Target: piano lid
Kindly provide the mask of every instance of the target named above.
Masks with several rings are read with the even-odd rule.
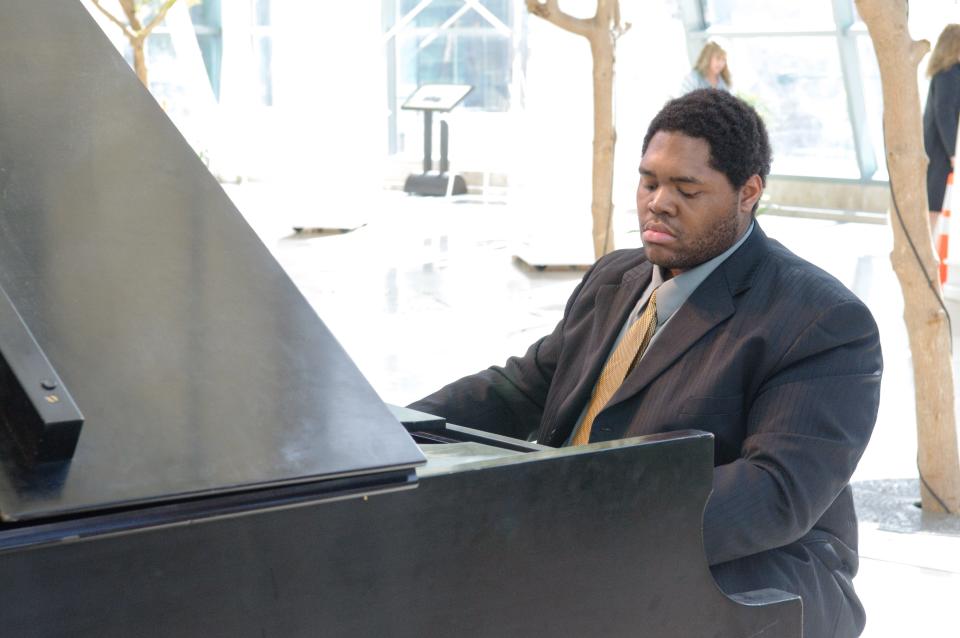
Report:
[[[72,461],[27,469],[15,461],[9,444],[0,445],[0,516],[4,520],[27,520],[226,491],[235,491],[329,478],[402,470],[424,462],[421,453],[152,98],[79,2],[35,0],[0,3],[0,284],[81,411],[84,421]]]

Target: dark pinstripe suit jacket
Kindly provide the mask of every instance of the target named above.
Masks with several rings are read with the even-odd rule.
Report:
[[[813,538],[836,542],[845,563],[856,563],[856,521],[848,481],[870,437],[877,414],[882,364],[877,327],[868,309],[844,285],[765,236],[758,224],[750,238],[691,294],[594,422],[590,442],[691,428],[715,434],[714,490],[705,512],[704,535],[707,559],[713,565]],[[642,250],[623,250],[600,259],[575,290],[555,331],[532,345],[525,355],[455,382],[410,407],[446,417],[451,422],[521,438],[533,435],[543,444],[559,446],[567,439],[589,396],[618,331],[651,278],[652,267]]]

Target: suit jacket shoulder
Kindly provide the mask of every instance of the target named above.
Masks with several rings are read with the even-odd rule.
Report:
[[[844,304],[850,304],[863,308],[870,328],[876,329],[872,317],[861,300],[839,280],[819,267],[801,258],[777,241],[762,235],[763,254],[751,269],[750,278],[742,283],[758,289],[752,294],[769,295],[767,315],[780,316],[781,312],[785,314],[798,313],[802,315],[817,316],[828,308]]]

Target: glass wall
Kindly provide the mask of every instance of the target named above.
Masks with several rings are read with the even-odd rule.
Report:
[[[150,78],[151,91],[163,104],[186,103],[184,92],[189,90],[183,79],[182,61],[183,53],[177,51],[170,23],[171,13],[166,20],[161,23],[151,32],[146,41],[145,52]],[[214,98],[219,98],[223,45],[221,18],[221,0],[201,0],[189,7],[189,17],[196,38],[196,42]],[[152,14],[149,10],[154,5],[145,5],[141,12],[148,21]],[[133,58],[127,46],[126,56]]]
[[[801,0],[783,0],[774,4],[758,0],[700,0],[692,11],[698,15],[686,16],[691,57],[706,40],[715,40],[728,51],[728,65],[733,78],[733,92],[753,104],[764,117],[768,127],[774,152],[773,172],[777,174],[860,179],[874,176],[874,160],[862,156],[873,151],[860,141],[851,121],[851,114],[856,111],[856,103],[851,101],[849,72],[858,66],[857,60],[845,60],[844,56],[857,56],[857,49],[842,46],[840,40],[850,25],[842,23],[844,11],[838,11],[837,3],[846,5],[846,13],[852,16],[851,0],[812,3]]]
[[[223,48],[220,0],[203,0],[190,8],[190,15],[208,76],[215,96],[219,99],[221,69]]]
[[[510,104],[511,61],[512,53],[510,0],[483,0],[475,4],[458,0],[433,0],[426,8],[418,12],[409,24],[396,35],[399,52],[398,58],[397,89],[398,95],[409,95],[421,84],[471,84],[474,89],[461,106],[489,111],[507,111]],[[401,19],[415,10],[421,0],[399,0],[396,5]],[[484,13],[478,12],[478,8],[486,9]]]
[[[824,175],[857,179],[860,175],[850,125],[843,79],[835,42],[832,37],[808,36],[785,38],[771,36],[732,39],[727,46],[735,92],[755,106],[767,122],[772,145],[775,150],[775,168],[778,173],[802,175]]]
[[[251,7],[252,19],[251,46],[253,51],[256,93],[261,105],[266,106],[273,106],[273,83],[272,76],[273,46],[271,10],[271,0],[254,0]]]
[[[810,2],[803,0],[783,0],[773,3],[762,0],[680,0],[688,35],[688,49],[692,61],[703,42],[714,39],[727,49],[734,92],[754,104],[767,121],[775,154],[773,170],[774,174],[868,180],[887,180],[882,129],[883,106],[879,71],[868,31],[858,15],[853,0]],[[960,4],[953,0],[931,0],[910,5],[909,24],[912,38],[933,41],[947,23],[960,22]],[[921,102],[925,99],[927,82],[923,72],[927,62],[924,58],[917,73]]]
[[[521,110],[543,113],[562,102],[565,115],[580,101],[576,126],[589,127],[589,52],[583,41],[541,20],[528,18],[524,3],[517,0],[387,0],[363,5],[362,21],[380,46],[363,41],[364,58],[375,58],[376,73],[353,71],[358,52],[350,52],[350,32],[361,26],[338,27],[358,18],[354,3],[287,3],[270,0],[202,0],[178,3],[168,20],[154,31],[146,44],[152,89],[164,106],[202,110],[210,104],[276,107],[290,102],[291,85],[301,82],[322,93],[327,87],[310,76],[318,69],[338,65],[351,88],[363,81],[379,131],[385,128],[389,151],[403,161],[418,158],[422,149],[422,115],[399,108],[418,86],[427,83],[466,83],[475,88],[451,116],[451,145],[459,144],[457,158],[496,172],[509,172],[508,162],[492,151],[521,143],[511,127],[532,124]],[[666,84],[672,91],[706,40],[715,39],[727,50],[734,91],[756,106],[768,123],[775,151],[774,174],[861,180],[886,180],[883,148],[881,79],[870,39],[852,0],[781,0],[772,3],[765,0],[621,0],[623,11],[635,25],[618,43],[617,77],[618,123],[623,160],[635,161],[630,144],[665,98]],[[929,0],[910,4],[910,35],[934,41],[946,23],[960,22],[960,1]],[[129,46],[116,26],[104,20],[104,29],[129,56]],[[926,98],[925,58],[917,74],[921,102]],[[568,11],[592,9],[594,0],[570,1]],[[146,19],[160,0],[143,4]],[[666,15],[660,22],[651,22],[652,13]],[[341,54],[353,56],[354,62],[335,59]],[[344,30],[343,41],[330,36]],[[282,64],[297,70],[281,72]]]
[[[769,0],[706,0],[702,2],[704,19],[707,25],[720,28],[734,28],[740,30],[760,31],[781,29],[787,24],[791,30],[831,30],[834,25],[831,4],[827,2],[793,2],[789,1],[769,2]]]
[[[249,45],[244,41],[243,47],[250,46],[250,68],[245,70],[252,78],[253,91],[259,104],[270,107],[273,103],[273,40],[271,18],[271,0],[246,0],[246,6],[230,7],[231,11],[241,10],[241,21],[233,26],[249,33]],[[179,65],[183,62],[184,52],[176,50],[168,16],[167,21],[157,26],[148,38],[146,44],[147,61],[151,76],[151,91],[162,101],[182,103],[185,89],[182,70]],[[219,100],[221,93],[224,41],[223,31],[224,9],[221,0],[200,0],[189,5],[189,16],[207,77],[215,99]]]
[[[475,87],[458,108],[489,112],[504,112],[510,110],[513,102],[512,87],[514,80],[513,60],[516,46],[514,24],[517,7],[512,0],[384,0],[384,37],[387,50],[387,73],[391,136],[390,147],[393,152],[404,152],[411,139],[416,140],[419,123],[415,115],[402,113],[399,106],[422,84],[468,84]]]

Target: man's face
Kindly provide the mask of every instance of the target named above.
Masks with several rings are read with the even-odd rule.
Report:
[[[670,271],[673,277],[718,255],[734,244],[749,226],[752,216],[752,208],[762,192],[762,182],[757,175],[752,176],[742,188],[734,189],[725,175],[709,166],[710,148],[706,140],[674,132],[659,131],[652,137],[640,164],[640,182],[637,192],[637,207],[643,243],[650,261]]]

